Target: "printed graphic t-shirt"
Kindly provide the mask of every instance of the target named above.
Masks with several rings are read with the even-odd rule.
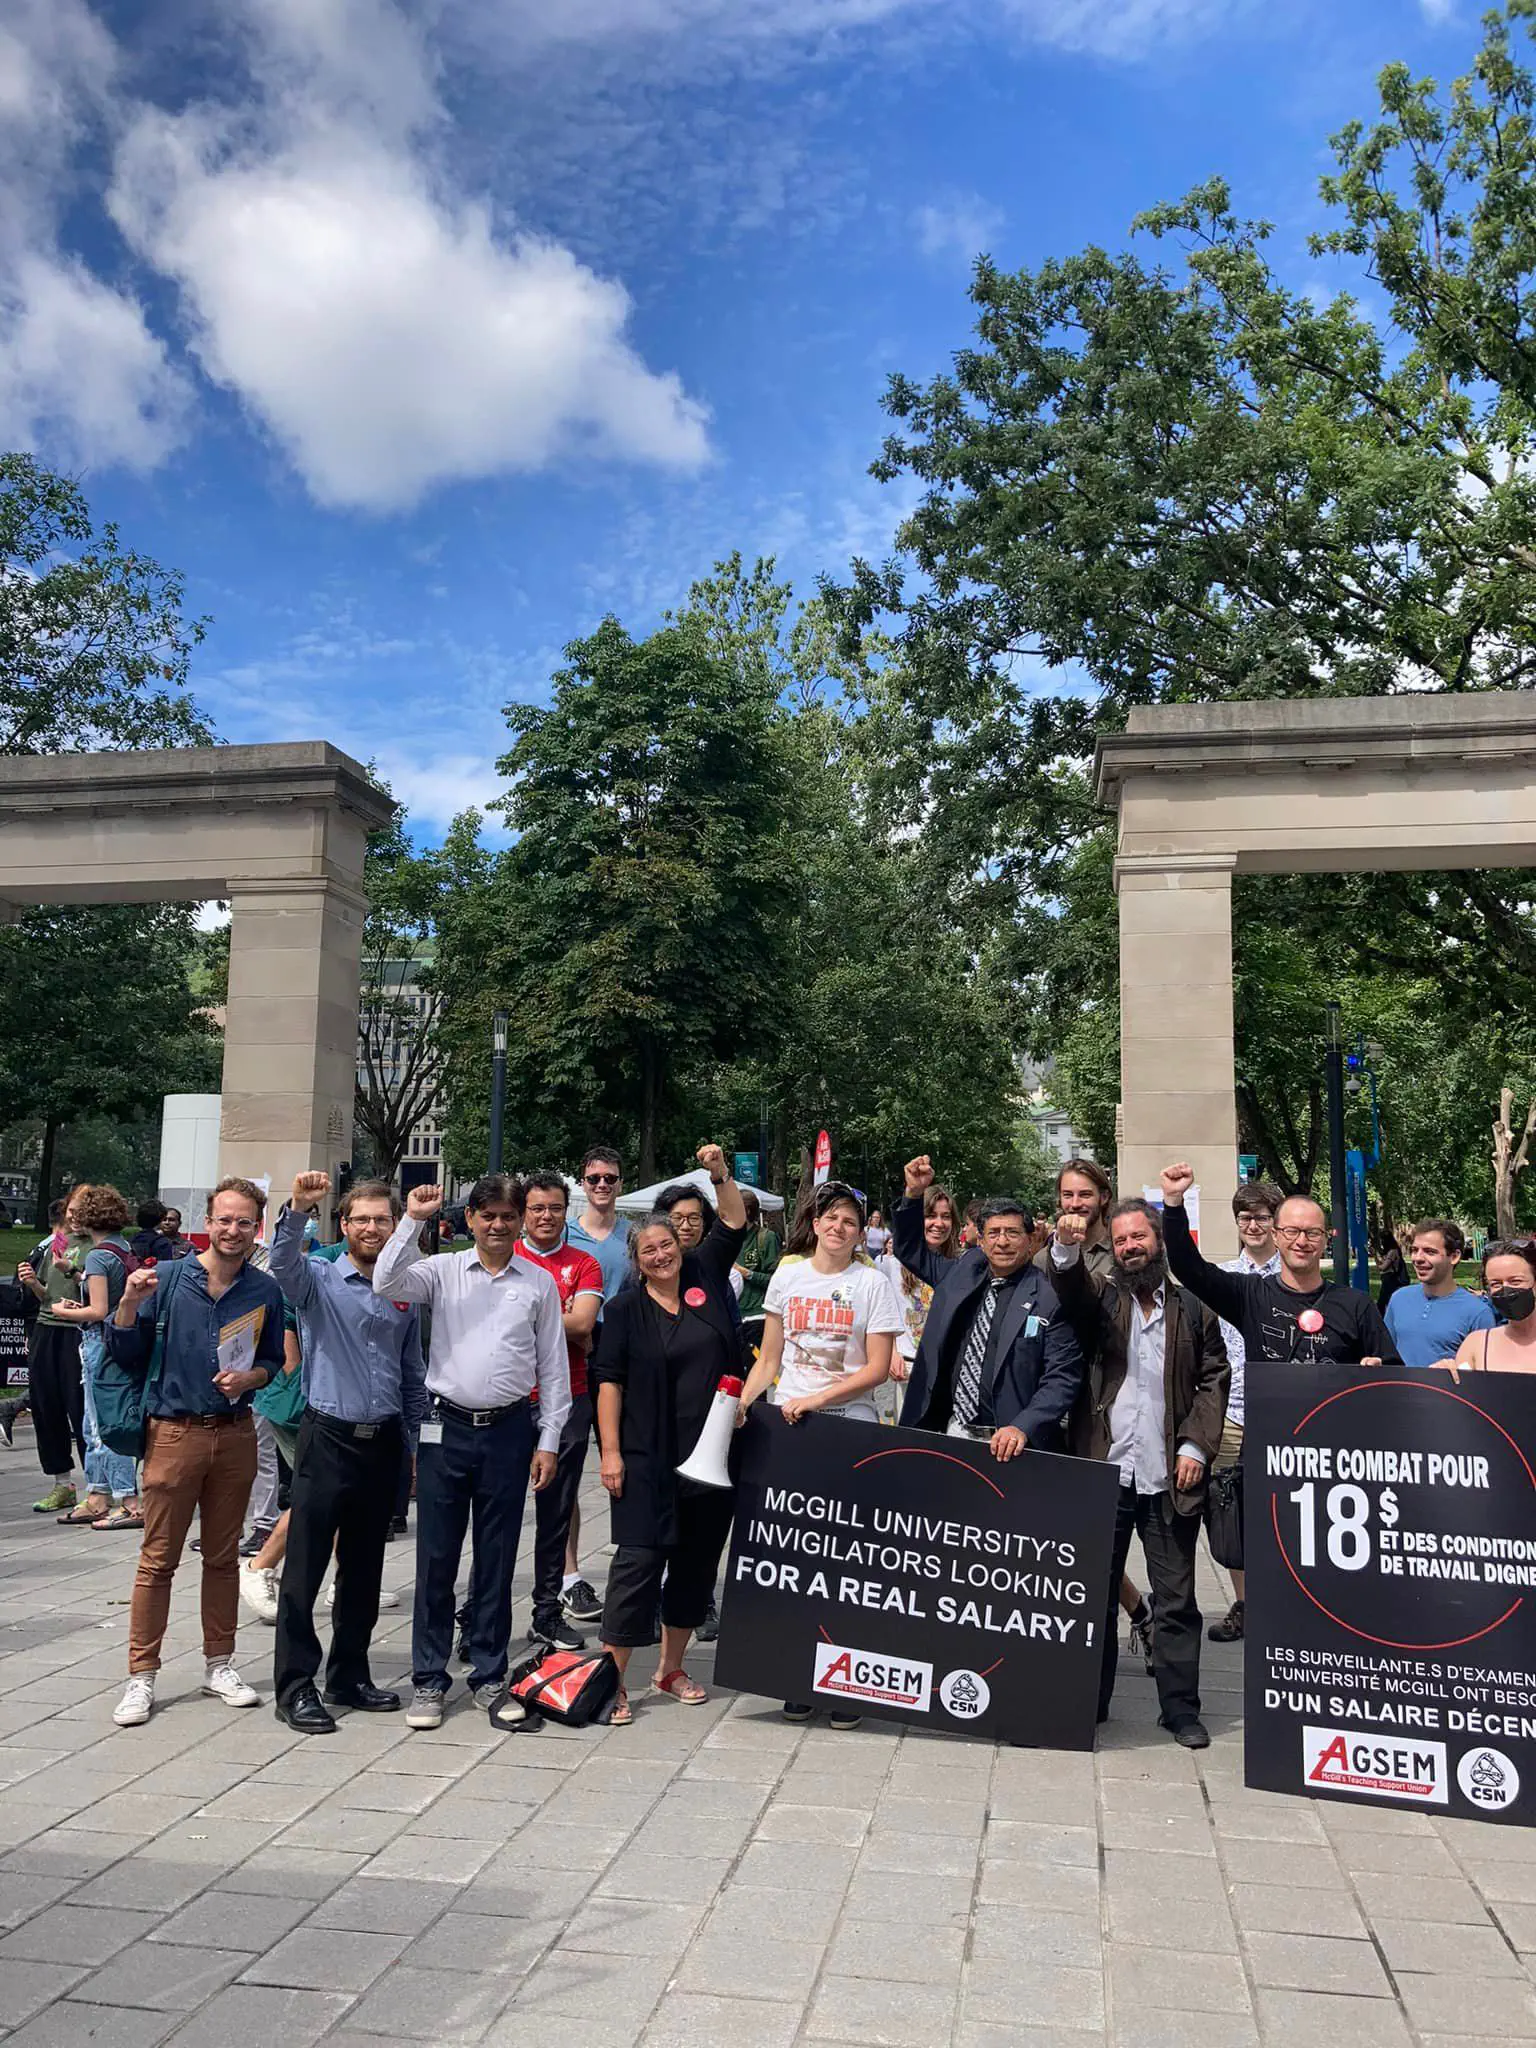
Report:
[[[604,1290],[604,1277],[597,1259],[569,1244],[556,1247],[553,1252],[543,1253],[520,1238],[514,1248],[514,1255],[542,1268],[553,1277],[559,1290],[562,1312],[568,1311],[579,1294],[590,1293],[602,1298]],[[572,1399],[578,1399],[588,1392],[587,1353],[585,1348],[567,1338],[568,1361]]]
[[[873,1268],[856,1264],[839,1273],[820,1273],[807,1261],[781,1262],[769,1281],[764,1300],[764,1312],[782,1317],[784,1330],[783,1358],[775,1401],[820,1394],[868,1364],[866,1338],[871,1335],[899,1333],[903,1327],[902,1314],[888,1280]],[[853,1412],[876,1419],[871,1393],[854,1397]]]

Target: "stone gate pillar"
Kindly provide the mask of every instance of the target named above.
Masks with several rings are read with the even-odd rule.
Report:
[[[335,1173],[352,1152],[358,1021],[358,992],[364,909],[362,892],[334,879],[230,881],[231,943],[219,1155],[221,1173],[271,1178],[275,1204],[296,1173],[312,1167]]]
[[[1201,1248],[1210,1258],[1232,1257],[1237,1241],[1229,1203],[1236,1185],[1237,1135],[1233,1085],[1234,1050],[1231,920],[1232,855],[1122,855],[1116,864],[1121,970],[1121,1132],[1117,1181],[1122,1195],[1139,1194],[1172,1158],[1186,1158],[1195,1168],[1201,1191]]]

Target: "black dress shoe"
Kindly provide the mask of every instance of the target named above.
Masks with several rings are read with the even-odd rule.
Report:
[[[327,1687],[323,1697],[327,1704],[369,1713],[393,1712],[399,1710],[402,1704],[400,1695],[396,1692],[379,1688],[371,1684],[360,1684],[342,1687]]]
[[[298,1733],[309,1735],[318,1735],[336,1732],[338,1724],[322,1703],[313,1683],[302,1684],[285,1702],[279,1702],[275,1708],[276,1717]]]
[[[1189,1749],[1203,1749],[1210,1746],[1210,1736],[1202,1721],[1197,1717],[1188,1717],[1172,1723],[1165,1720],[1162,1724],[1180,1745]]]

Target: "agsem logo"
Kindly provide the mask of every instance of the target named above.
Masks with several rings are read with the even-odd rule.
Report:
[[[1448,1805],[1446,1746],[1437,1742],[1400,1742],[1379,1737],[1348,1735],[1338,1729],[1303,1727],[1304,1783],[1311,1789],[1332,1789],[1358,1796],[1411,1800],[1438,1805]]]
[[[1512,1804],[1518,1795],[1521,1781],[1517,1767],[1504,1752],[1489,1747],[1467,1751],[1459,1761],[1457,1772],[1458,1784],[1465,1797],[1482,1810],[1500,1811]]]
[[[932,1664],[886,1658],[832,1644],[816,1644],[813,1688],[816,1693],[880,1706],[901,1708],[921,1712],[928,1709],[932,1680]]]

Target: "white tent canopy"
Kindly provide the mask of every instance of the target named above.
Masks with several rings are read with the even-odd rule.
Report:
[[[715,1207],[714,1192],[708,1172],[701,1167],[665,1179],[645,1188],[625,1192],[617,1201],[618,1212],[630,1216],[644,1215],[655,1207],[657,1198],[668,1188],[686,1184],[698,1187]],[[753,1189],[765,1214],[776,1214],[783,1211],[785,1205],[782,1198],[764,1189]]]

